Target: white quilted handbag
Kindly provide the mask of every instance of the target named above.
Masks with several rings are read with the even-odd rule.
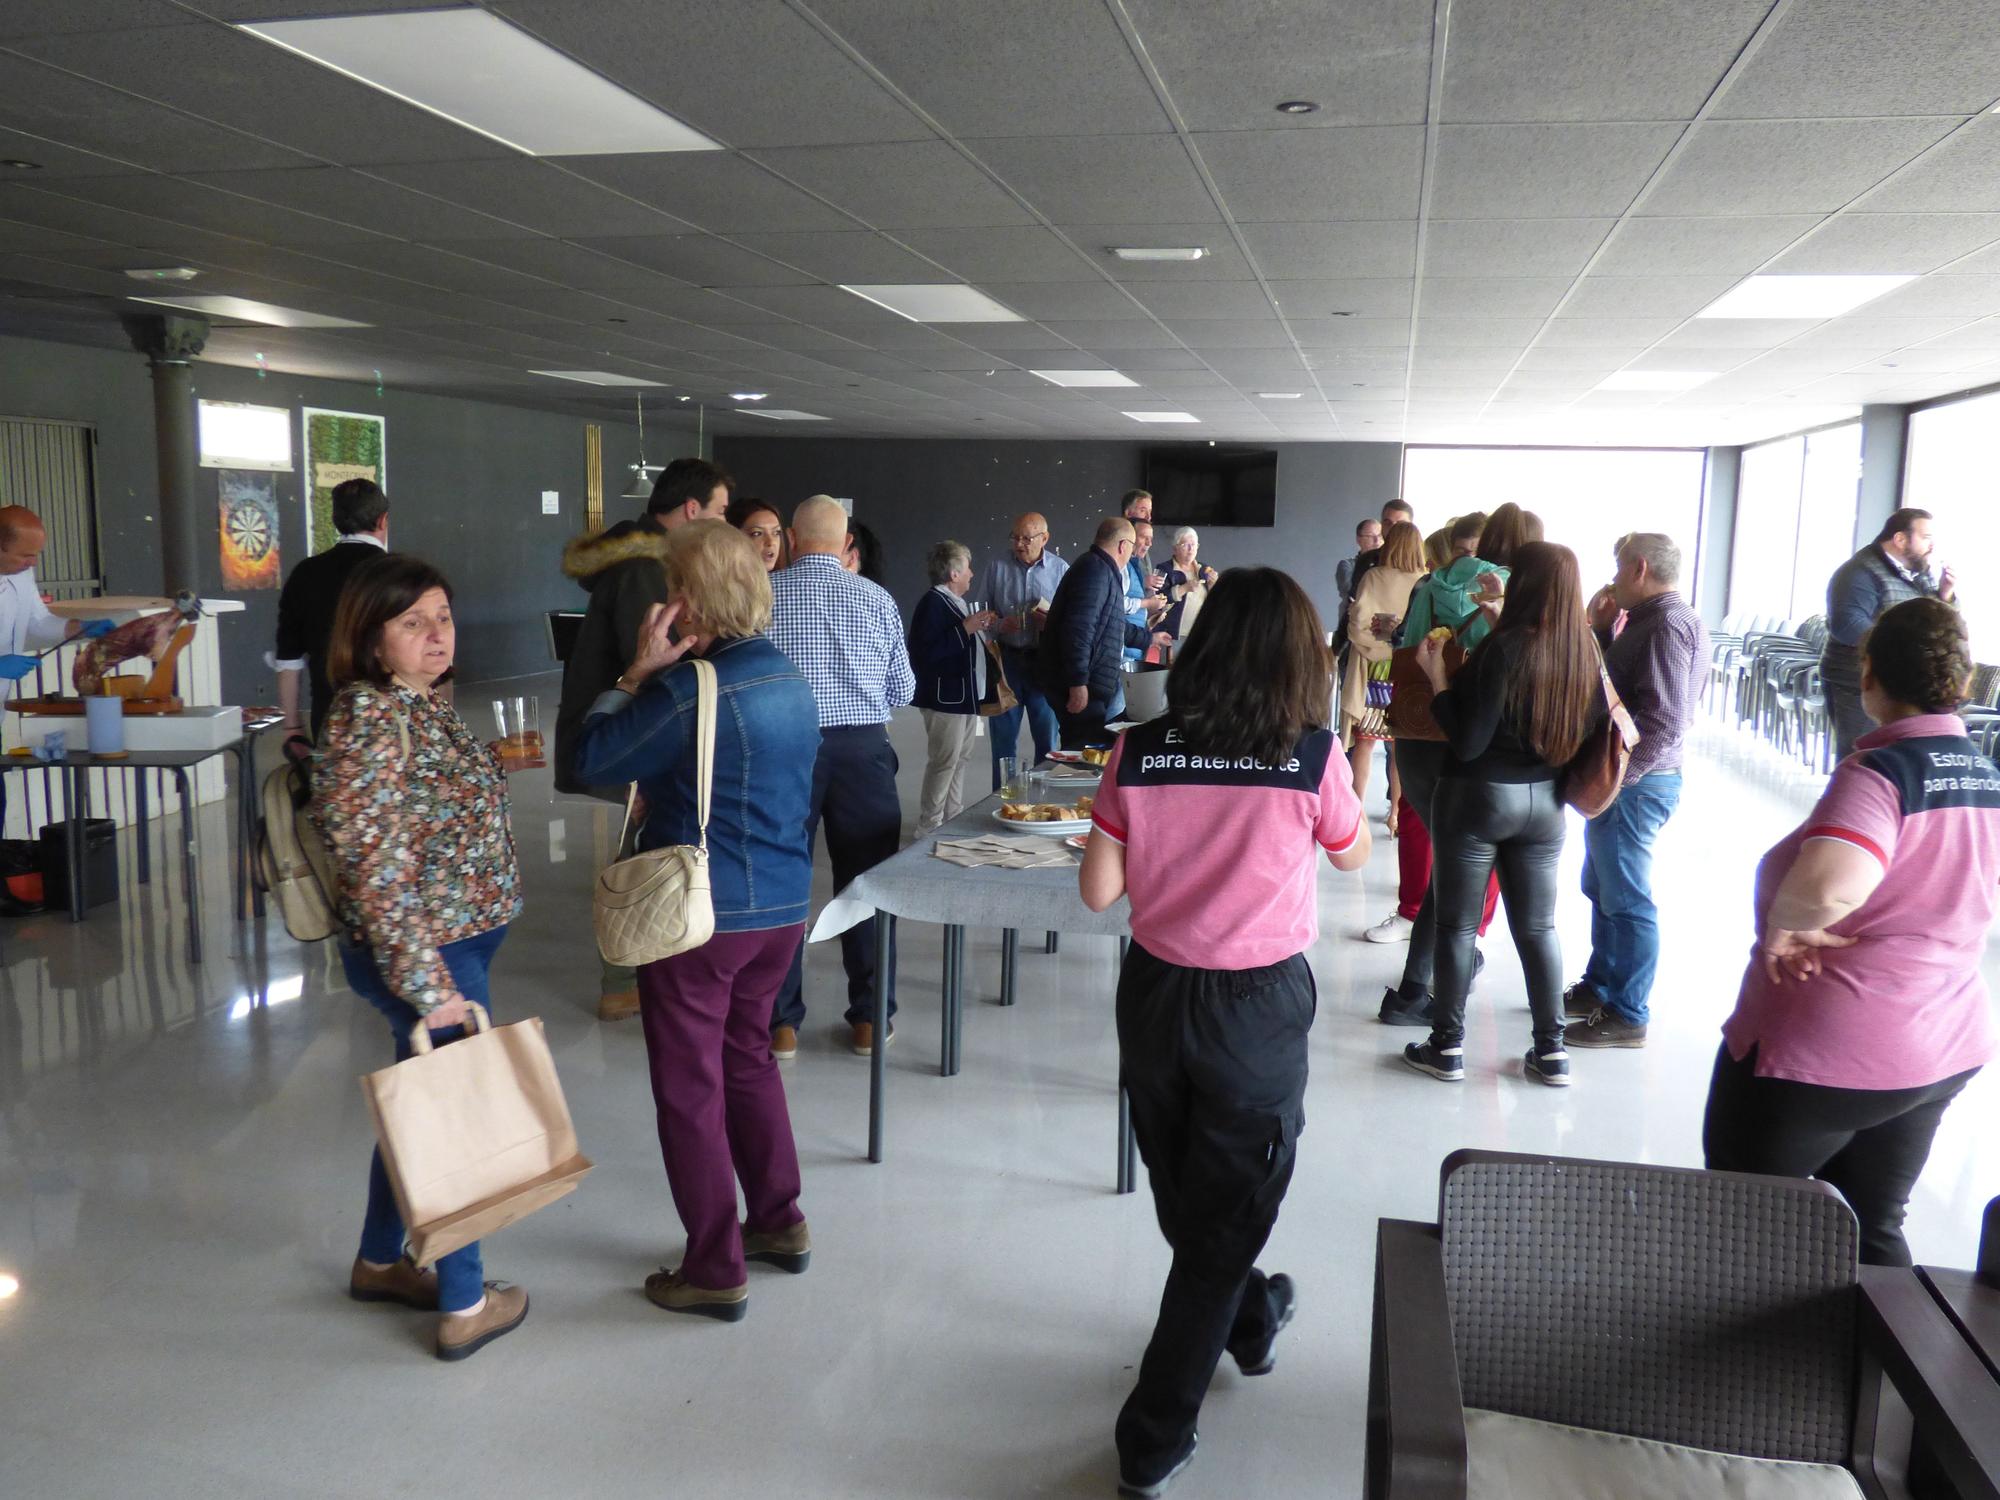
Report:
[[[709,819],[717,706],[716,675],[710,662],[694,660],[697,683],[696,775],[699,846],[679,845],[644,851],[610,864],[597,877],[594,899],[594,928],[604,961],[620,967],[636,967],[680,954],[705,944],[715,933],[706,834]],[[625,826],[618,848],[624,850],[637,793],[636,783],[628,799]]]

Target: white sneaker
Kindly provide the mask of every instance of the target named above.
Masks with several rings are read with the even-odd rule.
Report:
[[[1408,941],[1414,924],[1412,920],[1404,918],[1399,914],[1392,912],[1389,916],[1365,930],[1364,937],[1371,942],[1384,944]]]

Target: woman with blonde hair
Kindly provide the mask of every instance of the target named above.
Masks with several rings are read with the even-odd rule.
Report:
[[[1365,798],[1375,747],[1389,740],[1384,715],[1387,706],[1392,643],[1378,636],[1372,627],[1378,615],[1400,620],[1425,570],[1422,537],[1413,523],[1398,520],[1386,531],[1379,563],[1365,574],[1350,605],[1348,635],[1350,650],[1341,690],[1340,715],[1343,742],[1347,749],[1357,796]],[[1391,832],[1395,821],[1395,800],[1391,798]]]

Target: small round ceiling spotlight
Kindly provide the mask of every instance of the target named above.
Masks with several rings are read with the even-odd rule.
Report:
[[[42,170],[42,164],[24,159],[0,159],[0,168],[25,171]]]
[[[1304,115],[1316,112],[1321,108],[1316,102],[1305,100],[1289,100],[1278,103],[1275,107],[1278,112],[1293,115]]]

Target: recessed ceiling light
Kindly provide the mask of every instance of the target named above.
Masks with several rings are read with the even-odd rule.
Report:
[[[1127,411],[1122,414],[1133,420],[1144,423],[1198,423],[1200,419],[1189,413],[1178,411]]]
[[[185,267],[128,268],[124,273],[128,278],[143,282],[164,282],[187,283],[197,278],[200,272],[193,268]]]
[[[1279,112],[1291,115],[1304,115],[1317,112],[1320,106],[1316,102],[1303,100],[1290,100],[1278,103],[1275,107]]]
[[[1024,321],[1020,316],[969,285],[955,284],[889,284],[843,285],[842,289],[911,321],[921,323],[994,322]]]
[[[1699,318],[1825,319],[1837,317],[1916,278],[1910,275],[1775,275],[1751,275],[1695,315]]]
[[[754,409],[745,412],[746,415],[781,421],[825,421],[830,419],[821,415],[790,409]]]
[[[1206,247],[1188,246],[1184,247],[1111,247],[1113,255],[1122,260],[1133,262],[1194,262],[1206,257]]]
[[[197,312],[213,318],[287,328],[354,328],[372,326],[366,323],[258,301],[225,295],[206,295],[182,297],[131,297],[133,301]]]
[[[1717,372],[1700,371],[1648,370],[1622,370],[1609,375],[1593,389],[1602,391],[1665,392],[1685,390],[1715,378]]]
[[[1287,400],[1300,399],[1302,392],[1257,392],[1259,399],[1274,400]]]
[[[602,371],[586,370],[537,370],[528,370],[531,374],[605,387],[640,387],[647,388],[664,387],[665,382]]]
[[[718,150],[722,146],[488,11],[466,7],[247,23],[239,29],[525,153],[544,156]]]
[[[732,394],[731,399],[740,402],[755,402],[767,399],[767,393],[755,392],[738,392]]]
[[[42,170],[42,164],[24,159],[0,159],[0,168],[25,171]]]
[[[1088,369],[1070,370],[1048,370],[1036,369],[1028,372],[1059,387],[1073,388],[1084,387],[1134,387],[1139,383],[1117,371]]]

